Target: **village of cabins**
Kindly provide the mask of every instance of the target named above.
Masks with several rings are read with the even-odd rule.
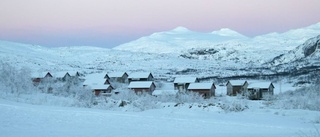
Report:
[[[212,82],[200,83],[197,77],[176,77],[173,82],[173,90],[165,90],[157,89],[155,82],[155,78],[153,77],[152,73],[136,72],[129,75],[125,72],[114,72],[106,74],[101,74],[89,75],[85,77],[78,72],[64,72],[54,73],[47,72],[43,73],[32,74],[32,80],[35,86],[39,85],[41,82],[48,81],[48,79],[63,82],[69,79],[75,79],[80,80],[84,88],[90,88],[95,96],[110,96],[113,94],[118,94],[120,90],[116,90],[112,83],[121,83],[126,85],[129,90],[136,93],[142,93],[144,92],[155,96],[164,95],[176,95],[180,93],[195,92],[199,93],[205,98],[209,98],[215,95],[216,85]],[[274,94],[274,86],[272,82],[260,82],[251,84],[247,81],[243,80],[229,80],[226,84],[226,95],[233,96],[240,95],[245,96],[249,99],[256,100],[264,99]]]

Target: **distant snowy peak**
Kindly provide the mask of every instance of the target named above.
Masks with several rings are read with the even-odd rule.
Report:
[[[152,35],[142,37],[136,40],[118,46],[112,49],[131,51],[134,52],[157,53],[180,53],[189,49],[206,48],[210,48],[214,47],[218,45],[228,45],[228,49],[236,48],[239,45],[245,45],[251,49],[252,51],[253,47],[260,47],[256,50],[271,50],[276,51],[280,53],[284,53],[288,51],[293,49],[302,44],[307,40],[315,36],[320,35],[320,23],[302,28],[290,30],[290,31],[282,33],[276,33],[276,32],[263,35],[252,38],[247,37],[233,30],[227,28],[223,28],[219,30],[209,33],[205,33],[192,31],[184,27],[178,27],[174,29],[167,31],[153,33]]]
[[[181,33],[192,32],[190,30],[184,27],[180,26],[178,27],[177,27],[170,31],[170,32]]]
[[[235,31],[228,28],[223,28],[217,31],[213,31],[212,34],[220,35],[221,36],[234,37],[247,38],[247,37]]]
[[[222,29],[218,31],[211,33],[205,33],[192,31],[184,27],[175,27],[177,28],[167,31],[154,33],[148,36],[145,36],[133,41],[118,46],[112,49],[123,50],[135,52],[158,53],[181,53],[181,51],[188,49],[200,47],[208,47],[216,44],[229,42],[233,40],[247,39],[248,38],[235,31],[228,29]],[[238,43],[234,41],[232,43]]]

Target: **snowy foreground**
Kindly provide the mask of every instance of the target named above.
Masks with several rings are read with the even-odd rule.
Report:
[[[205,108],[194,106],[190,109],[190,104],[185,104],[178,107],[174,107],[167,103],[163,109],[155,109],[139,112],[127,112],[124,110],[113,111],[97,109],[66,107],[62,107],[35,105],[13,102],[0,99],[0,136],[10,137],[13,136],[30,136],[34,137],[53,136],[72,136],[77,137],[98,136],[105,137],[109,136],[138,137],[161,137],[176,136],[191,137],[195,136],[210,137],[214,136],[243,137],[253,136],[268,137],[312,136],[319,136],[317,131],[320,127],[314,120],[320,119],[320,112],[315,111],[297,110],[286,110],[262,108],[261,102],[255,101],[249,103],[250,109],[240,112],[226,112],[216,107]]]

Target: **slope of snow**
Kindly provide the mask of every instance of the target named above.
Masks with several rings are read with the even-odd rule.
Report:
[[[32,105],[0,100],[0,128],[1,136],[11,137],[18,136],[32,136],[36,137],[44,136],[48,137],[65,136],[73,137],[100,136],[146,137],[189,136],[199,136],[208,137],[214,136],[245,137],[250,136],[269,137],[298,136],[302,134],[313,135],[309,133],[315,133],[315,128],[320,128],[318,124],[314,125],[311,121],[319,115],[319,112],[296,110],[253,109],[248,111],[233,113],[227,113],[213,108],[215,107],[205,109],[195,107],[191,110],[188,105],[176,107],[172,107],[166,106],[165,108],[145,111],[141,112],[130,112],[102,110],[79,108],[73,108]]]
[[[320,34],[319,36],[312,38],[308,40],[303,44],[292,50],[287,53],[281,55],[275,58],[272,62],[273,65],[277,65],[291,62],[299,60],[306,58],[320,58]]]
[[[158,53],[178,53],[183,50],[192,48],[197,47],[209,47],[221,42],[242,39],[246,39],[246,37],[236,32],[229,29],[223,29],[219,31],[211,33],[206,33],[194,32],[183,27],[178,27],[174,29],[166,32],[158,32],[153,34],[149,36],[143,37],[132,42],[126,43],[112,49],[122,50],[126,50],[135,52]]]
[[[274,74],[274,71],[269,69],[257,70],[249,69],[252,68],[261,68],[263,63],[267,63],[276,57],[287,52],[293,46],[281,46],[277,47],[265,45],[268,40],[260,42],[265,44],[254,43],[250,44],[252,41],[245,39],[234,39],[230,36],[219,36],[226,33],[232,35],[239,35],[232,31],[225,29],[216,34],[194,32],[182,27],[179,27],[171,31],[155,33],[149,37],[140,38],[139,41],[144,41],[148,43],[134,47],[137,52],[91,47],[74,47],[52,48],[47,48],[39,46],[2,41],[0,41],[0,54],[1,62],[5,62],[21,68],[26,67],[30,68],[33,73],[69,71],[77,71],[85,73],[94,73],[120,71],[129,73],[132,72],[152,72],[157,77],[171,78],[181,75],[190,75],[198,77],[225,77],[238,75],[259,74]],[[152,50],[156,53],[141,53],[146,47],[150,50]],[[219,43],[209,37],[217,38],[217,41],[225,39],[231,39],[228,41]],[[306,29],[313,30],[318,29],[317,24]],[[286,61],[279,63],[286,63],[293,60],[286,56]],[[157,54],[162,52],[169,52],[165,54]],[[304,34],[310,35],[308,31]],[[204,39],[199,41],[200,37]],[[278,42],[276,41],[270,43],[270,44]],[[150,39],[154,39],[153,43]]]
[[[209,33],[194,32],[183,27],[178,27],[175,29],[165,32],[158,32],[151,35],[143,37],[134,41],[120,45],[112,49],[123,50],[135,52],[156,53],[170,53],[179,54],[184,53],[189,50],[206,49],[215,49],[221,51],[217,55],[210,55],[214,57],[205,57],[207,59],[211,59],[215,60],[218,58],[222,58],[228,60],[233,60],[237,58],[242,59],[246,58],[246,62],[245,60],[244,63],[253,62],[257,62],[257,61],[261,63],[270,61],[273,58],[277,56],[295,48],[299,45],[303,43],[308,39],[312,37],[316,36],[320,34],[320,23],[318,23],[307,27],[291,30],[287,32],[283,33],[272,33],[264,35],[253,37],[255,38],[249,38],[230,29],[225,28]],[[230,52],[235,56],[225,58]],[[264,55],[267,50],[269,55],[263,56],[260,55]],[[199,59],[204,58],[202,57],[196,57]]]
[[[320,35],[320,22],[303,28],[293,29],[283,33],[271,33],[259,36],[254,37],[252,42],[258,44],[267,45],[265,46],[275,45],[272,48],[282,49],[291,50],[298,46],[299,45],[303,44],[305,41],[313,37]]]
[[[41,47],[41,51],[23,54],[22,50],[20,55],[16,52],[7,52],[7,45],[2,46],[6,48],[0,48],[0,54],[1,62],[9,63],[14,66],[21,68],[25,67],[30,68],[33,73],[40,73],[50,71],[50,72],[73,71],[78,71],[85,74],[90,73],[95,73],[119,71],[130,73],[131,72],[152,72],[155,77],[175,77],[175,75],[188,74],[198,77],[211,76],[226,76],[241,75],[249,73],[244,69],[240,70],[240,69],[254,66],[259,66],[260,62],[249,63],[252,54],[248,54],[240,56],[236,54],[230,54],[233,52],[226,52],[223,50],[219,53],[221,58],[215,61],[209,60],[187,59],[175,54],[157,54],[123,51],[91,47],[75,47],[53,48],[47,48]],[[30,52],[38,48],[31,45],[21,44],[19,45],[12,46],[12,51],[25,47],[30,48]],[[239,49],[246,48],[243,46],[238,46]],[[238,63],[241,62],[249,62],[248,64]],[[222,48],[227,45],[222,45],[221,50]],[[237,68],[237,72],[233,70]],[[189,70],[195,70],[190,72]],[[260,56],[258,59],[263,57]],[[233,50],[237,52],[239,51]],[[230,59],[234,58],[234,60]]]

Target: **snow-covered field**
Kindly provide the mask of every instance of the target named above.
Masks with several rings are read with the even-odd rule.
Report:
[[[147,137],[151,136],[156,137],[179,136],[188,137],[199,136],[208,137],[217,136],[240,137],[256,136],[263,137],[288,137],[295,136],[299,137],[320,135],[315,130],[320,128],[320,125],[313,122],[317,117],[319,120],[320,112],[315,111],[295,110],[285,110],[261,108],[260,102],[250,102],[249,106],[253,108],[240,112],[226,112],[216,107],[202,108],[194,106],[191,110],[187,104],[177,107],[167,106],[161,109],[156,109],[139,112],[114,111],[97,109],[65,107],[45,106],[34,105],[19,103],[0,99],[0,136],[7,137],[25,136],[40,137],[46,136],[47,137],[65,136],[72,137],[85,137],[90,136],[105,137],[109,136],[138,137]]]

